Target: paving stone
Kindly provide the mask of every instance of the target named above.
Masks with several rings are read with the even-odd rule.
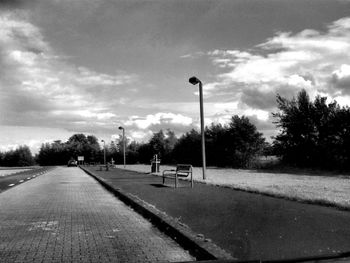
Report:
[[[195,260],[171,239],[156,229],[153,225],[113,196],[99,185],[95,180],[91,178],[78,168],[71,168],[59,167],[54,170],[0,194],[0,256],[3,262],[154,262],[158,261],[167,262],[188,261]]]

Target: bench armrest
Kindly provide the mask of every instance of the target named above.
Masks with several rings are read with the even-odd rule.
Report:
[[[177,175],[182,177],[186,177],[191,174],[193,173],[190,171],[177,171],[176,173]]]

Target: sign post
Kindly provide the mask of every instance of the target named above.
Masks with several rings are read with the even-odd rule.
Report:
[[[78,164],[80,161],[82,165],[84,161],[84,156],[78,156]]]

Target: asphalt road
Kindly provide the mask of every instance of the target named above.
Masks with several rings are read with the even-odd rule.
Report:
[[[190,227],[194,232],[202,234],[241,260],[263,260],[296,258],[313,256],[334,255],[338,253],[350,251],[350,212],[338,210],[334,208],[307,204],[233,190],[228,188],[207,185],[198,183],[191,189],[188,182],[183,182],[178,190],[173,188],[174,184],[173,180],[167,180],[167,187],[162,187],[162,178],[151,175],[117,169],[109,172],[100,172],[93,168],[89,168],[112,185],[132,194],[153,205],[158,209],[179,220]]]
[[[8,189],[12,188],[29,180],[31,180],[41,175],[51,169],[50,167],[40,167],[42,168],[29,169],[21,172],[8,175],[0,177],[0,193]]]
[[[60,167],[41,176],[19,185],[0,194],[0,254],[1,262],[155,262],[160,261],[164,262],[189,261],[194,259],[171,239],[160,232],[147,221],[108,192],[93,179],[78,168],[68,168]]]

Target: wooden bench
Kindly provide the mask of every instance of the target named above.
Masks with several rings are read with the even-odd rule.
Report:
[[[175,179],[175,188],[177,188],[178,182],[178,178],[180,177],[184,178],[190,176],[191,176],[191,188],[193,188],[193,178],[192,165],[186,164],[178,164],[176,167],[176,169],[168,170],[164,170],[162,174],[163,178],[163,184],[165,184],[165,178],[168,178]]]
[[[104,167],[106,171],[109,171],[109,165],[108,164],[106,165],[99,165],[100,169],[100,171],[102,171]]]

